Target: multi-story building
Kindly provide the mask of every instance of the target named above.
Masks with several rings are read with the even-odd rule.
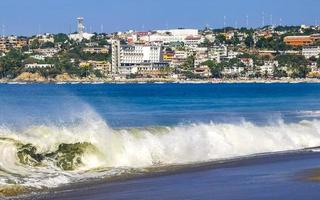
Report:
[[[21,48],[27,45],[27,39],[22,37],[18,38],[17,36],[10,36],[6,37],[1,37],[0,40],[0,51],[5,52],[9,51],[11,49],[17,48]]]
[[[312,57],[319,58],[320,52],[320,47],[318,46],[310,46],[308,47],[304,47],[302,51],[302,55],[306,58],[308,59]]]
[[[184,64],[186,61],[188,57],[188,53],[185,51],[175,51],[173,59],[171,61],[171,66],[174,67],[178,67]]]
[[[6,52],[7,51],[6,38],[5,37],[1,37],[0,40],[0,52]]]
[[[208,60],[209,60],[208,53],[208,48],[206,47],[198,47],[195,52],[195,56],[194,67],[198,67],[199,66],[204,62]]]
[[[223,45],[219,46],[215,46],[211,48],[210,49],[209,51],[217,52],[220,56],[221,57],[227,57],[228,55],[228,51],[227,46]]]
[[[274,71],[275,68],[279,66],[279,65],[278,61],[265,61],[263,66],[259,66],[260,72],[260,73],[265,74],[265,73],[269,75],[272,75]]]
[[[213,60],[217,62],[218,63],[220,63],[222,59],[228,58],[228,50],[226,46],[222,45],[221,46],[217,46],[211,47],[208,51],[208,55],[210,60]],[[230,54],[230,56],[234,56],[232,55]]]
[[[120,48],[120,61],[121,65],[127,65],[143,63],[155,63],[160,62],[161,58],[161,50],[159,46],[151,46],[133,45],[122,45]]]
[[[305,46],[312,45],[315,41],[319,40],[319,36],[315,35],[310,35],[312,36],[288,36],[284,38],[284,42],[288,45],[293,46]]]
[[[144,63],[159,63],[162,61],[161,56],[161,48],[160,46],[150,45],[120,45],[120,41],[113,41],[112,44],[112,67],[114,68],[118,68],[122,66],[134,65]]]
[[[120,57],[121,59],[120,52],[120,46],[121,48],[120,40],[112,40],[111,43],[111,55],[112,53],[111,60],[111,73],[114,74],[118,74],[119,72],[119,67],[121,66]]]
[[[201,36],[187,36],[184,41],[184,44],[187,46],[197,46],[201,43],[202,39]]]
[[[27,38],[23,37],[18,37],[17,39],[16,48],[22,48],[28,45],[28,41]]]

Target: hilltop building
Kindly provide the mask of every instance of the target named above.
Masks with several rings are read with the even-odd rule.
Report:
[[[77,29],[77,33],[73,34],[70,34],[69,37],[72,41],[73,40],[82,41],[84,39],[89,40],[95,35],[90,33],[85,32],[84,19],[83,17],[79,17],[77,18],[78,24]]]
[[[284,42],[288,45],[293,46],[306,46],[314,44],[316,41],[320,40],[320,35],[318,34],[313,34],[315,35],[303,36],[288,36],[284,38]]]

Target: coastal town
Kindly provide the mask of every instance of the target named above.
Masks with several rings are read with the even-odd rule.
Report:
[[[285,82],[296,81],[313,81],[318,82],[320,78],[320,26],[315,25],[287,26],[268,25],[260,28],[240,28],[226,27],[219,29],[203,28],[202,30],[181,28],[173,29],[145,31],[138,31],[130,30],[125,32],[105,33],[91,33],[86,31],[84,19],[80,16],[77,20],[77,31],[69,34],[60,33],[56,34],[45,33],[28,37],[9,35],[0,37],[0,82],[137,82],[141,81],[152,82],[170,82],[207,81],[212,82],[237,81],[281,81]]]

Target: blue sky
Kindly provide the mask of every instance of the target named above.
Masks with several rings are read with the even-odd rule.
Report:
[[[78,16],[84,16],[87,31],[93,31],[100,32],[102,25],[105,32],[123,31],[131,29],[140,30],[146,30],[166,28],[188,27],[202,28],[207,25],[211,27],[222,27],[224,24],[224,16],[226,16],[226,26],[246,26],[246,15],[249,15],[249,25],[254,27],[262,25],[262,13],[265,13],[265,24],[270,24],[270,14],[275,24],[279,24],[281,19],[283,24],[311,24],[320,23],[320,0],[230,0],[226,1],[220,0],[129,0],[29,0],[1,0],[0,24],[6,34],[30,35],[45,32],[66,32],[75,31],[76,25],[75,18]]]

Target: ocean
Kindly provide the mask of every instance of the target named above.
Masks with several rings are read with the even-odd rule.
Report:
[[[319,151],[320,141],[320,84],[299,84],[66,84],[62,85],[48,84],[30,84],[22,85],[0,84],[0,191],[26,191],[21,199],[191,199],[317,199],[320,183],[304,176],[309,171],[320,167]]]

